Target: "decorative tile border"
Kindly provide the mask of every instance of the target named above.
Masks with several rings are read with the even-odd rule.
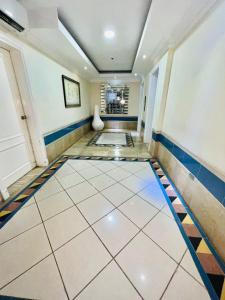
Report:
[[[212,193],[225,207],[225,182],[205,167],[199,162],[192,157],[182,149],[162,134],[160,133],[153,132],[152,137],[154,141],[159,142],[164,146],[168,149],[167,150],[171,152],[184,166],[186,168],[208,189],[210,193]]]
[[[154,172],[163,192],[183,237],[188,247],[204,283],[212,299],[225,300],[225,268],[224,264],[208,240],[205,234],[199,225],[179,193],[176,189],[169,177],[158,162],[154,159],[147,158],[127,157],[113,157],[109,156],[105,157],[101,156],[67,156],[65,155],[54,162],[41,174],[0,210],[0,228],[2,228],[36,192],[59,170],[68,159],[83,160],[119,161],[142,162],[149,162]]]
[[[185,241],[189,249],[203,281],[212,299],[216,299],[225,300],[225,267],[223,261],[219,257],[207,238],[205,234],[198,224],[193,215],[181,196],[176,189],[169,177],[156,159],[151,159],[151,164],[160,185],[175,219]]]
[[[29,185],[16,195],[7,203],[0,209],[0,229],[6,224],[23,205],[39,190],[58,169],[67,161],[68,157],[64,156],[51,164],[48,168],[30,183]]]
[[[77,122],[73,124],[71,124],[66,127],[55,131],[55,132],[45,135],[44,138],[45,145],[47,145],[53,142],[67,134],[70,133],[76,129],[77,129],[89,123],[91,123],[93,117],[91,116],[87,118]]]
[[[116,148],[125,147],[134,147],[134,145],[132,137],[130,133],[122,133],[117,132],[117,134],[125,134],[126,136],[126,145],[114,144],[97,144],[97,142],[100,137],[103,133],[108,133],[106,132],[99,132],[88,142],[87,146],[91,146],[104,147],[118,147]]]

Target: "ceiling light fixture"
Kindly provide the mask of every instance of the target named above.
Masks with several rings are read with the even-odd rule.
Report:
[[[142,58],[145,59],[146,59],[147,55],[146,57],[146,54],[143,54]]]
[[[136,73],[134,73],[134,75],[136,78],[138,74]]]
[[[105,33],[104,34],[105,38],[110,39],[114,38],[115,36],[115,32],[111,30],[107,30],[103,32]]]
[[[88,69],[86,65],[84,68],[84,70],[87,70]]]
[[[12,18],[13,16],[13,14],[8,10],[6,9],[4,10],[7,15]]]

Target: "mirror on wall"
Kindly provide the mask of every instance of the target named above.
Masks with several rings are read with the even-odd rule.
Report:
[[[128,114],[128,110],[129,92],[129,87],[125,85],[121,85],[119,86],[114,85],[114,86],[107,83],[108,84],[102,84],[101,87],[101,113],[110,114]]]

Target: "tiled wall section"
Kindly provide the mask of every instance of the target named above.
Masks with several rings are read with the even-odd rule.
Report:
[[[134,116],[100,116],[103,121],[104,121],[105,129],[119,129],[136,130],[137,128],[137,123],[138,117]]]
[[[171,178],[184,199],[205,231],[209,239],[213,244],[217,251],[225,262],[225,237],[224,233],[225,223],[225,210],[224,203],[218,200],[218,198],[210,192],[208,188],[200,182],[196,175],[196,170],[192,164],[188,169],[187,166],[188,160],[185,166],[180,157],[175,155],[180,151],[176,152],[177,148],[175,147],[172,153],[171,143],[167,143],[169,140],[166,141],[166,146],[162,143],[159,136],[157,136],[151,145],[150,150],[151,154],[157,157]],[[193,167],[193,173],[189,170]],[[190,158],[189,163],[193,161]],[[191,172],[193,176],[189,176]],[[216,194],[218,197],[218,190]]]
[[[59,130],[44,137],[45,142],[46,146],[47,154],[49,162],[51,162],[55,159],[60,155],[73,144],[77,141],[85,134],[91,129],[91,122],[92,118],[91,117]]]

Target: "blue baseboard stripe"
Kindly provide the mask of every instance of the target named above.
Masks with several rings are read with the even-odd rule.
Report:
[[[195,159],[192,157],[182,149],[162,134],[160,133],[153,132],[152,137],[154,141],[159,142],[163,145],[194,175],[220,202],[222,204],[225,206],[225,182],[216,175],[214,174]]]
[[[136,116],[100,116],[103,121],[127,121],[129,122],[134,121],[138,121],[138,117]]]
[[[93,117],[91,116],[83,120],[79,121],[64,128],[58,130],[45,136],[44,135],[44,139],[45,145],[47,145],[53,142],[67,134],[75,130],[76,129],[81,127],[91,122]]]

